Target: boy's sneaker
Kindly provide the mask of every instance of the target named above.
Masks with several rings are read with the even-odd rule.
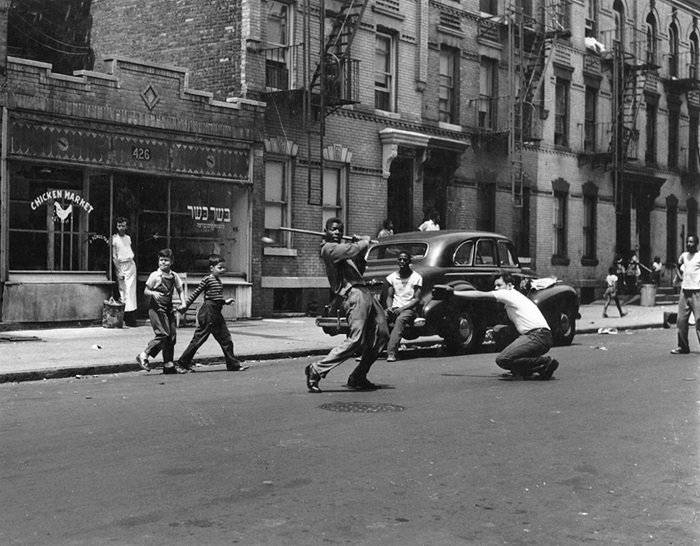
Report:
[[[241,364],[241,362],[237,360],[226,364],[226,369],[229,371],[243,371],[249,368],[249,366]]]
[[[142,369],[146,371],[150,371],[150,368],[148,359],[146,354],[144,353],[140,353],[136,356],[136,360],[139,365]]]
[[[311,393],[320,393],[322,392],[319,386],[319,383],[321,379],[321,375],[313,368],[312,364],[308,364],[305,369],[306,382],[307,390]]]
[[[396,362],[397,360],[396,354],[392,353],[389,353],[387,356],[386,361],[389,362]]]
[[[163,369],[163,373],[166,374],[185,374],[188,372],[187,371],[179,366],[178,366],[171,362],[164,364]]]

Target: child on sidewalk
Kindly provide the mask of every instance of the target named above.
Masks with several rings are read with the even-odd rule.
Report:
[[[233,298],[223,299],[223,285],[219,277],[226,271],[225,260],[217,254],[210,254],[209,259],[209,267],[210,273],[204,277],[186,301],[178,308],[178,312],[184,313],[187,309],[196,299],[200,293],[204,292],[204,301],[197,314],[198,324],[191,341],[179,359],[179,367],[189,371],[194,371],[192,360],[196,352],[205,342],[211,333],[222,348],[226,363],[227,371],[242,371],[246,369],[234,355],[233,344],[230,333],[222,314],[222,305],[228,305],[234,302]]]
[[[176,341],[176,319],[172,304],[173,292],[177,290],[180,300],[183,298],[183,283],[177,274],[172,271],[173,254],[170,248],[159,250],[158,257],[158,269],[150,274],[143,293],[149,298],[149,319],[155,334],[154,339],[149,342],[145,350],[136,357],[137,362],[144,369],[150,372],[149,357],[155,357],[162,349],[163,357],[163,373],[167,374],[186,373],[174,364],[174,348]]]
[[[603,312],[603,317],[608,319],[607,309],[612,300],[614,300],[621,318],[627,314],[622,311],[617,292],[617,288],[618,278],[615,267],[609,267],[609,273],[606,278],[606,288],[604,294],[605,302]]]

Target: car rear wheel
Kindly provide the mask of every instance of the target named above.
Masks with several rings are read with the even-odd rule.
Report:
[[[474,352],[483,341],[484,332],[477,328],[470,312],[466,310],[461,310],[448,317],[447,331],[444,333],[443,337],[447,350],[454,353],[459,352]]]
[[[576,314],[573,308],[564,308],[556,310],[550,320],[550,325],[552,329],[555,346],[562,346],[571,345],[575,336],[576,328]]]

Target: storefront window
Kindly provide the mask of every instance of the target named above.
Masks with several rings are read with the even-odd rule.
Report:
[[[10,200],[10,270],[70,271],[105,270],[106,245],[104,241],[97,242],[91,235],[103,228],[100,224],[109,210],[96,210],[95,202],[101,207],[106,198],[108,203],[108,186],[96,184],[92,185],[82,171],[38,166],[16,166],[11,169]]]
[[[111,264],[110,243],[115,217],[126,217],[139,273],[147,273],[157,268],[157,252],[168,246],[174,252],[177,271],[199,273],[208,272],[208,254],[217,253],[226,258],[229,272],[245,274],[247,261],[246,242],[248,223],[247,188],[236,184],[195,180],[176,180],[138,175],[110,174],[35,166],[16,166],[11,173],[10,196],[10,269],[45,271],[100,271],[108,275]]]
[[[175,254],[177,267],[184,271],[208,272],[208,256],[212,253],[220,254],[227,259],[227,267],[231,273],[246,269],[239,256],[240,244],[239,238],[242,227],[242,217],[237,211],[242,198],[241,188],[235,185],[216,182],[205,182],[173,181],[171,185],[171,231],[170,244]]]

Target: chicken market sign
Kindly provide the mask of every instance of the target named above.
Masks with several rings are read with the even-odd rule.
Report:
[[[73,191],[69,190],[56,189],[47,191],[40,194],[31,201],[30,206],[31,210],[38,210],[39,207],[52,201],[54,206],[54,218],[65,222],[72,212],[74,206],[81,208],[88,214],[94,210],[93,206],[79,194]]]

